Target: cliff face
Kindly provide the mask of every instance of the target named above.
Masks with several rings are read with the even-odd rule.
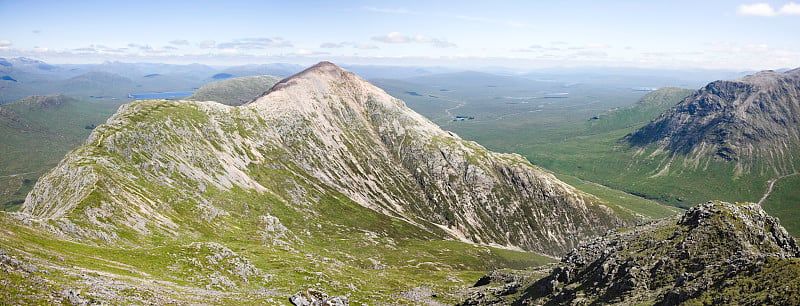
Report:
[[[735,163],[737,175],[742,173],[767,174],[787,174],[796,172],[797,151],[800,146],[800,69],[795,69],[784,73],[765,71],[736,80],[713,82],[686,98],[680,103],[662,114],[649,124],[625,137],[633,146],[647,146],[653,143],[671,154],[685,157],[685,165],[692,167],[702,167],[711,160]]]
[[[582,304],[605,303],[673,305],[683,303],[740,304],[796,304],[800,299],[800,283],[797,277],[800,273],[800,248],[776,219],[767,215],[756,203],[738,203],[711,202],[693,207],[681,217],[670,218],[625,230],[619,230],[596,239],[570,252],[544,277],[523,288],[518,283],[512,293],[521,292],[515,304]],[[503,299],[478,292],[466,304],[490,304]]]
[[[578,242],[625,223],[606,207],[592,204],[592,197],[581,193],[534,166],[518,155],[498,154],[444,131],[394,98],[355,75],[325,61],[278,83],[261,97],[239,108],[208,102],[168,101],[139,101],[124,106],[106,124],[96,128],[84,145],[70,153],[55,169],[41,178],[24,203],[24,212],[51,225],[54,230],[67,236],[116,243],[140,243],[164,238],[195,237],[203,233],[236,231],[240,227],[267,227],[282,229],[283,237],[302,239],[308,235],[291,224],[312,223],[329,208],[355,203],[421,229],[427,235],[559,255],[576,246]],[[338,227],[356,226],[353,215],[338,221]]]

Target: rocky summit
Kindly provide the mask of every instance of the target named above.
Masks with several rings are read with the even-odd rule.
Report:
[[[800,248],[776,219],[767,215],[756,203],[741,203],[709,202],[690,209],[683,216],[665,219],[632,228],[612,231],[570,252],[544,278],[523,280],[519,278],[500,282],[474,293],[464,304],[470,305],[504,303],[525,304],[603,304],[607,303],[672,305],[685,303],[692,304],[750,304],[795,305],[800,302],[800,257]]]
[[[733,170],[737,176],[745,174],[760,175],[783,175],[795,173],[800,158],[797,154],[800,147],[800,68],[785,72],[763,71],[737,80],[712,82],[686,98],[647,125],[628,135],[625,139],[632,145],[641,147],[653,145],[659,147],[650,156],[666,153],[677,158],[664,165],[664,172],[668,172],[671,164],[676,168],[706,169],[713,161],[734,163]]]

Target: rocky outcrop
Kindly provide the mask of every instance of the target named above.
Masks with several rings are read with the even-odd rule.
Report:
[[[344,306],[348,305],[348,298],[345,296],[330,296],[318,290],[312,289],[307,289],[296,293],[290,297],[290,301],[293,305],[300,306]]]
[[[795,241],[778,222],[775,218],[769,216],[756,204],[711,202],[691,208],[682,217],[667,219],[625,230],[618,230],[596,239],[570,252],[548,275],[527,288],[515,304],[581,304],[612,303],[635,304],[639,303],[673,305],[691,301],[716,304],[792,304],[800,300],[800,261],[797,257],[800,251]]]
[[[709,160],[734,163],[737,175],[745,173],[760,175],[767,173],[786,174],[796,172],[800,145],[800,70],[796,69],[784,73],[765,71],[736,80],[728,81],[715,81],[702,88],[659,116],[649,124],[626,136],[626,141],[634,146],[642,147],[653,144],[671,154],[685,157],[686,165],[693,168],[706,166]]]

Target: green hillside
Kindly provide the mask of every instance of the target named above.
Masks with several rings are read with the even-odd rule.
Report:
[[[235,106],[243,104],[253,100],[264,93],[276,83],[282,79],[278,77],[265,75],[253,76],[235,78],[218,81],[207,84],[200,88],[186,99],[194,101],[215,101],[223,104]]]
[[[101,102],[87,102],[61,95],[33,96],[20,101],[0,106],[0,169],[0,203],[2,210],[16,210],[39,177],[47,171],[56,166],[66,153],[83,143],[94,127],[103,123],[119,107],[119,103]]]

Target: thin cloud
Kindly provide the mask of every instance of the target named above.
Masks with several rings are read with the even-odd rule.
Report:
[[[210,48],[214,48],[216,45],[216,41],[212,40],[205,40],[200,42],[196,45],[200,48],[206,49]]]
[[[737,14],[745,16],[749,16],[772,17],[780,15],[800,15],[800,4],[790,2],[783,5],[777,10],[771,5],[767,3],[758,3],[741,5],[737,7]]]
[[[217,48],[222,49],[261,49],[277,47],[277,48],[284,47],[291,47],[294,45],[292,43],[278,37],[273,38],[251,38],[237,39],[231,42],[221,43],[216,46]]]
[[[342,48],[343,46],[342,44],[332,43],[328,42],[330,43],[324,43],[320,45],[320,48]]]
[[[391,32],[387,34],[379,36],[372,37],[372,40],[379,41],[379,42],[396,44],[405,43],[418,43],[429,44],[435,47],[441,48],[456,47],[456,44],[442,39],[434,38],[429,36],[423,35],[408,36],[403,34],[399,32]]]
[[[372,12],[384,13],[399,14],[409,14],[412,12],[410,11],[405,9],[399,8],[401,9],[384,8],[368,7],[364,7],[365,10]]]
[[[8,47],[12,45],[12,42],[9,40],[0,40],[0,47]]]
[[[176,39],[178,40],[173,40],[169,42],[170,44],[175,45],[188,45],[190,44],[188,40],[180,39]]]
[[[375,49],[379,49],[380,48],[376,45],[372,44],[354,44],[353,47],[358,49],[365,50]]]
[[[482,17],[469,16],[465,15],[458,15],[454,18],[472,22],[502,25],[512,27],[521,28],[525,27],[529,27],[529,25],[525,23],[515,21],[507,20],[500,20]]]
[[[411,38],[398,32],[391,32],[387,34],[379,36],[372,37],[372,41],[373,40],[386,43],[409,43],[411,40]]]
[[[325,48],[329,49],[338,48],[350,47],[363,50],[375,49],[379,49],[379,47],[373,44],[361,44],[353,42],[347,42],[335,43],[327,42],[329,43],[324,43],[320,45],[320,48]]]

